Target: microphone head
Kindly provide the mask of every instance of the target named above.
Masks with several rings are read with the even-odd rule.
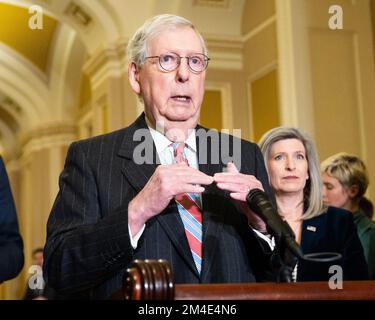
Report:
[[[254,189],[250,190],[246,197],[246,198],[249,208],[262,217],[264,208],[271,209],[272,209],[272,206],[269,198],[267,194],[263,191],[259,189]]]
[[[294,233],[287,222],[283,221],[279,215],[277,211],[273,206],[267,194],[263,191],[259,189],[251,189],[246,198],[249,208],[261,218],[266,224],[267,228],[270,232],[276,239],[278,243],[284,243],[292,251],[294,255],[301,258],[303,257],[303,253],[299,246],[295,241],[295,237]]]
[[[267,194],[263,191],[259,189],[255,188],[256,189],[251,189],[248,193],[246,198],[248,203],[256,201],[257,202],[263,199],[267,199],[268,201],[268,197]]]

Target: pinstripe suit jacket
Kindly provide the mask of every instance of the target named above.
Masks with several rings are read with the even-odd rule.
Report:
[[[203,206],[203,262],[201,275],[197,273],[185,234],[183,225],[174,201],[160,214],[148,221],[137,248],[133,250],[129,239],[127,211],[128,204],[144,186],[156,169],[157,152],[153,145],[153,163],[138,165],[133,161],[133,152],[141,142],[134,140],[134,133],[139,129],[148,129],[143,114],[132,125],[124,129],[108,134],[73,143],[69,148],[64,170],[61,175],[59,183],[60,189],[48,220],[45,253],[44,275],[49,284],[61,294],[71,297],[94,298],[107,298],[121,287],[124,272],[133,259],[167,259],[171,264],[176,283],[252,282],[263,277],[269,261],[262,243],[248,226],[245,216],[236,209],[235,205],[225,193],[212,186],[208,187],[202,196]],[[241,172],[254,175],[262,182],[266,192],[270,190],[262,156],[258,148],[255,144],[241,140]],[[223,163],[212,164],[210,154],[222,152],[217,149],[213,150],[209,143],[206,150],[197,142],[198,149],[208,156],[208,164],[200,164],[199,169],[209,175],[222,171]],[[230,149],[234,138],[230,137]],[[151,139],[150,132],[145,130]]]
[[[21,270],[24,264],[23,245],[22,239],[19,233],[18,226],[17,217],[12,195],[9,183],[8,178],[2,158],[0,156],[0,283],[6,280],[16,277]]]

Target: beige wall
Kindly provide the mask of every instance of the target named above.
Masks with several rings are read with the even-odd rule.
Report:
[[[373,48],[373,52],[375,52],[375,1],[370,1],[371,20],[372,34]],[[374,63],[375,61],[375,55],[374,57]]]
[[[250,137],[250,131],[248,103],[246,88],[246,78],[245,73],[240,71],[220,70],[216,70],[212,69],[207,72],[206,83],[207,88],[218,87],[222,89],[222,94],[226,94],[226,97],[222,98],[222,103],[227,105],[222,105],[223,115],[223,128],[231,130],[234,129],[241,129],[241,134],[242,138],[249,139]],[[231,120],[226,122],[229,118]]]
[[[256,119],[253,123],[253,133],[254,141],[258,142],[264,133],[270,129],[280,125],[280,120],[278,100],[277,75],[276,69],[262,77],[253,81],[250,89],[252,94],[251,98],[252,110],[252,119]]]
[[[199,123],[206,128],[215,129],[219,131],[223,128],[223,121],[221,92],[217,90],[206,90],[204,98],[201,109],[200,118]]]
[[[344,24],[342,30],[332,30],[328,28],[327,17],[329,17],[327,11],[332,2],[323,0],[319,1],[308,0],[308,32],[311,60],[311,68],[313,96],[315,136],[321,160],[335,153],[344,151],[356,154],[364,159],[367,164],[370,175],[370,188],[368,193],[371,199],[375,200],[375,190],[373,186],[375,179],[375,153],[374,142],[375,135],[371,127],[375,118],[375,90],[373,40],[369,1],[365,0],[357,1],[338,1],[334,3],[342,6],[344,15]]]
[[[280,124],[279,109],[279,98],[277,84],[277,68],[278,56],[275,2],[273,0],[261,1],[252,0],[247,2],[244,10],[243,17],[242,27],[244,35],[243,64],[246,79],[247,93],[247,107],[249,116],[246,120],[250,126],[250,134],[249,139],[256,142],[264,132]]]
[[[246,0],[242,16],[242,33],[245,34],[249,33],[273,15],[275,14],[275,0],[261,0],[263,1],[255,0]]]

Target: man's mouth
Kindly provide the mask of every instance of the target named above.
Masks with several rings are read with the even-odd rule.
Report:
[[[175,95],[177,96],[172,96],[172,99],[179,102],[187,103],[191,101],[191,98],[189,96],[181,95]]]

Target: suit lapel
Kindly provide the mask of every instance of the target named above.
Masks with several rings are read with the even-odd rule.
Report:
[[[145,121],[143,114],[126,130],[122,144],[117,155],[125,159],[123,161],[122,172],[126,178],[136,191],[139,192],[145,185],[156,169],[158,163],[160,163],[153,140]]]
[[[157,154],[156,148],[151,135],[144,118],[144,113],[128,128],[118,155],[123,158],[122,172],[128,181],[136,191],[137,193],[141,191],[154,173],[160,161]],[[174,245],[186,262],[189,267],[199,276],[192,257],[187,239],[185,235],[185,230],[176,205],[175,201],[171,201],[167,208],[160,214],[156,216],[156,218]],[[138,160],[141,154],[144,163]],[[137,141],[140,136],[144,139],[141,141]],[[145,154],[140,151],[147,150]]]

